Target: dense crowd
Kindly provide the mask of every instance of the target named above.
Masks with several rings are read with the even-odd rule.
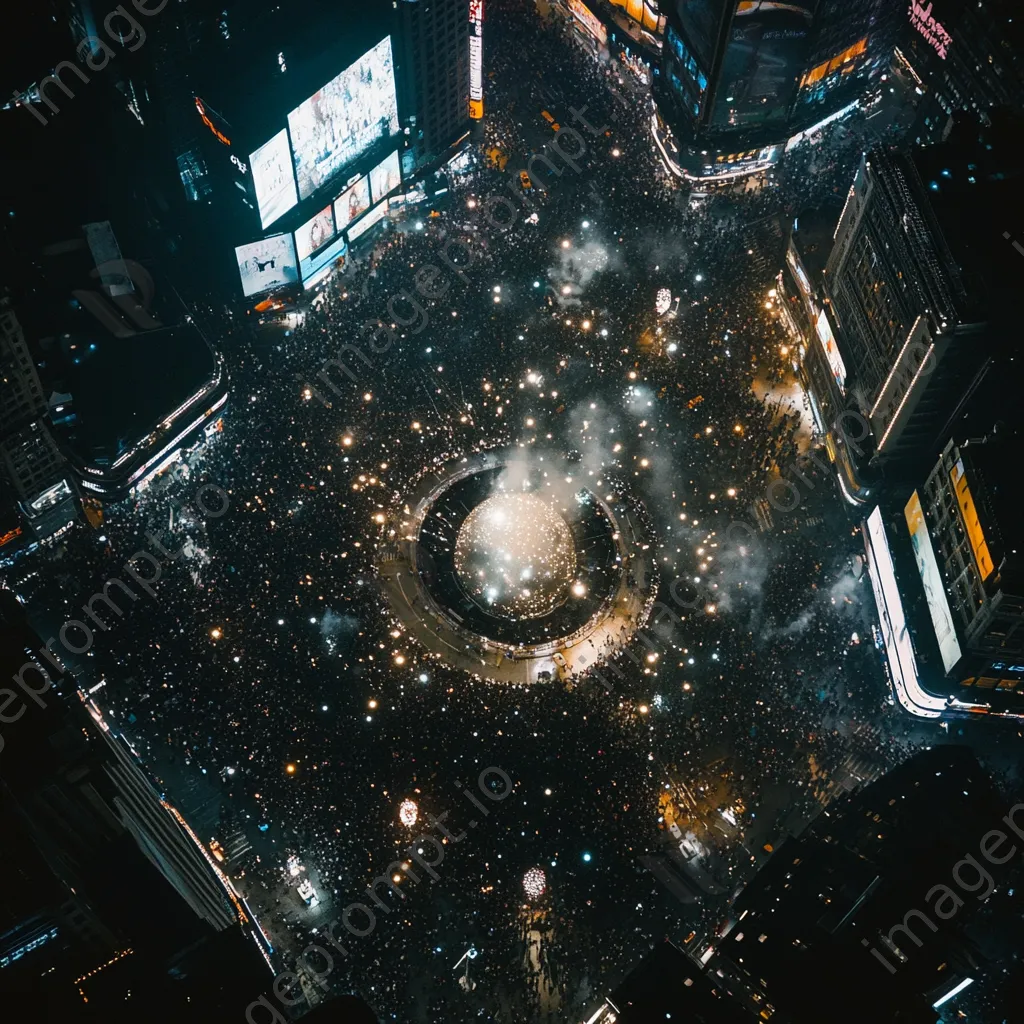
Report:
[[[858,558],[861,543],[828,475],[805,457],[814,439],[767,295],[780,264],[790,216],[809,205],[840,207],[870,125],[847,121],[791,155],[757,189],[693,197],[665,172],[626,67],[600,61],[525,3],[489,10],[489,114],[468,166],[453,174],[444,208],[410,210],[294,313],[267,323],[220,300],[195,311],[228,358],[232,387],[224,433],[133,501],[109,511],[99,555],[93,537],[71,539],[40,588],[60,618],[107,579],[147,529],[183,555],[167,566],[154,599],[140,601],[100,639],[84,668],[113,724],[124,730],[181,808],[200,817],[209,836],[243,832],[252,851],[230,865],[285,966],[417,836],[398,821],[398,804],[408,797],[467,836],[449,848],[436,883],[403,884],[403,896],[326,979],[327,988],[358,989],[387,1021],[578,1020],[661,935],[711,934],[726,896],[678,905],[637,861],[669,844],[657,799],[671,778],[699,787],[725,776],[742,811],[737,840],[717,842],[705,868],[730,893],[757,868],[765,844],[817,811],[846,771],[873,778],[924,741],[889,705],[870,626],[873,610]],[[418,475],[472,450],[518,444],[577,452],[585,472],[623,487],[658,539],[659,601],[640,639],[605,671],[606,685],[493,688],[423,655],[394,622],[375,584],[374,556]],[[560,119],[587,104],[578,172],[547,150],[559,174],[537,167],[530,193],[518,181],[542,107],[553,104]],[[472,808],[459,793],[490,765],[511,777],[514,791],[469,833]],[[207,479],[228,490],[231,509],[215,521],[171,505]],[[315,915],[300,902],[283,866],[292,854],[316,877],[323,905]],[[762,501],[772,479],[801,470],[801,503],[788,513]],[[548,891],[531,902],[520,881],[531,865],[545,868]],[[678,300],[667,315],[654,312],[660,287]],[[747,522],[753,541],[738,543],[726,528]],[[503,171],[485,156],[495,147],[509,157]],[[453,969],[470,946],[480,955]]]

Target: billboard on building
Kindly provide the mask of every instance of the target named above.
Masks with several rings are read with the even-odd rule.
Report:
[[[952,43],[952,35],[934,15],[932,1],[925,4],[915,0],[911,0],[908,11],[910,23],[924,38],[928,43],[942,59],[946,59],[949,48]]]
[[[347,253],[347,244],[344,235],[340,235],[333,242],[300,264],[304,289],[310,289],[323,280],[330,272],[333,267]]]
[[[845,395],[846,371],[844,362],[840,353],[828,318],[825,310],[821,310],[816,321],[816,333],[825,352],[827,360],[833,376],[841,392]]]
[[[335,228],[332,207],[330,204],[295,231],[295,241],[297,257],[301,264],[315,251],[328,242],[335,234]]]
[[[387,215],[388,211],[388,203],[386,199],[375,207],[361,220],[347,231],[349,242],[353,242]]]
[[[235,253],[244,295],[248,297],[274,288],[297,283],[299,278],[294,240],[292,234],[282,234],[237,247]]]
[[[967,481],[963,459],[960,458],[949,473],[957,501],[959,514],[972,551],[980,578],[984,581],[994,572],[995,566],[980,521],[974,499]]]
[[[398,133],[399,127],[391,38],[389,35],[289,114],[288,120],[299,198],[305,199],[380,139]]]
[[[347,188],[339,195],[334,204],[335,219],[338,230],[343,230],[370,207],[371,201],[369,177],[363,176]]]
[[[961,657],[962,653],[954,625],[949,604],[929,534],[918,492],[915,490],[906,505],[904,512],[911,538],[916,560],[945,672],[949,673]]]
[[[940,718],[945,707],[943,700],[928,693],[921,686],[913,645],[908,630],[880,508],[876,507],[864,524],[864,530],[868,573],[876,604],[880,629],[895,695],[904,709],[917,716],[929,718]]]
[[[282,130],[251,154],[249,160],[262,228],[267,227],[295,206],[298,201],[293,165],[286,128]]]
[[[470,0],[469,9],[470,32],[469,37],[469,64],[470,76],[469,109],[471,118],[480,120],[483,116],[483,36],[484,0]]]
[[[377,202],[401,184],[401,171],[398,153],[393,152],[369,172],[370,189],[373,202]]]
[[[575,17],[580,23],[593,37],[603,44],[607,43],[607,31],[604,25],[581,0],[569,0],[569,6]]]
[[[804,71],[814,4],[811,0],[792,0],[785,2],[770,0],[737,0],[722,65],[711,124],[721,128],[728,128],[740,123],[746,126],[784,122],[788,118],[799,75]]]

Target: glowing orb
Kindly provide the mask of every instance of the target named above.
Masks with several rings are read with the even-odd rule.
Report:
[[[409,828],[413,827],[418,819],[418,806],[414,801],[407,799],[402,802],[399,809],[399,818],[403,825]]]
[[[554,508],[536,495],[525,493],[498,493],[478,505],[464,521],[457,538],[454,559],[459,580],[470,594],[495,613],[515,618],[537,618],[548,614],[565,601],[576,570],[576,556],[572,534],[566,522]]]
[[[530,899],[538,899],[546,890],[546,876],[543,870],[537,867],[532,867],[525,874],[522,881],[524,890]]]

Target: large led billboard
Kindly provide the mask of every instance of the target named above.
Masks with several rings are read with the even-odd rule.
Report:
[[[389,35],[287,116],[300,199],[305,199],[379,139],[397,133],[399,129],[391,40]]]
[[[926,692],[921,685],[914,651],[904,614],[903,607],[880,508],[876,507],[864,524],[868,573],[875,599],[881,633],[896,697],[907,711],[919,717],[940,718],[946,705],[944,700]]]
[[[278,287],[299,282],[298,265],[292,234],[282,234],[237,247],[235,251],[244,295],[248,297]]]
[[[904,512],[911,538],[916,560],[945,672],[949,672],[960,659],[962,653],[953,622],[950,608],[929,534],[918,492],[915,490],[906,505]]]
[[[377,202],[401,184],[401,174],[399,158],[397,151],[390,154],[379,164],[369,172],[371,194],[373,202]]]
[[[266,228],[298,203],[293,167],[286,129],[282,129],[279,133],[250,155],[250,164],[262,227]]]
[[[821,309],[815,325],[817,335],[826,355],[827,360],[833,376],[841,392],[845,395],[846,371],[845,364],[840,353],[826,311]]]
[[[347,253],[347,243],[344,235],[340,235],[333,242],[303,262],[300,266],[304,289],[309,290],[322,281],[330,272],[338,260]]]
[[[388,211],[388,202],[385,200],[372,209],[364,218],[348,230],[348,236],[350,243],[353,242],[370,228],[386,216]]]
[[[335,235],[335,229],[332,208],[330,204],[295,231],[296,252],[300,263],[306,260],[311,254],[329,241]]]
[[[342,230],[369,208],[371,204],[370,187],[369,177],[363,176],[343,191],[335,201],[334,206],[335,219],[338,230]]]

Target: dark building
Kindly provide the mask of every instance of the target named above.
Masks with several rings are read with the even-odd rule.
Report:
[[[14,887],[0,902],[0,997],[38,1010],[32,1018],[113,1022],[167,1018],[169,1013],[199,1012],[203,1019],[238,1011],[267,983],[268,967],[257,926],[245,906],[171,806],[157,792],[129,745],[77,689],[73,677],[36,653],[44,646],[10,592],[0,592],[0,671],[12,685],[0,691],[0,796],[4,825],[1,857]]]
[[[950,249],[937,211],[932,205],[918,165],[911,156],[874,151],[864,158],[844,207],[825,274],[831,316],[847,370],[845,385],[871,432],[871,459],[894,461],[931,455],[940,438],[948,434],[958,407],[980,383],[991,358],[984,341],[986,310],[978,292],[970,287],[970,266],[963,270]]]
[[[914,628],[922,685],[936,696],[969,705],[971,712],[1024,717],[1024,558],[1017,547],[1020,521],[1014,454],[1020,437],[995,435],[958,444],[950,440],[922,484],[908,496],[903,512],[904,524],[894,517],[898,568],[903,567],[901,588]]]
[[[893,43],[891,5],[875,0],[856,5],[833,0],[806,0],[785,4],[730,0],[680,0],[668,8],[663,70],[654,87],[661,120],[678,145],[670,169],[691,181],[723,181],[765,170],[777,161],[790,140],[870,94],[890,62]]]
[[[61,534],[78,518],[80,507],[72,476],[53,435],[46,397],[20,323],[8,300],[4,298],[0,303],[0,454],[0,480],[5,495],[0,506],[0,559]]]
[[[1024,108],[1024,44],[1018,7],[1009,0],[930,0],[924,3],[912,0],[906,9],[897,52],[898,67],[906,73],[919,96],[915,123],[909,135],[919,144],[932,144],[946,139],[958,114],[965,114],[984,123],[995,107]]]
[[[470,0],[401,0],[399,7],[403,74],[401,83],[403,112],[410,125],[413,150],[417,168],[441,163],[469,133],[472,123],[470,113]]]
[[[871,497],[873,474],[858,468],[857,454],[848,443],[848,438],[859,439],[864,433],[848,414],[847,373],[832,326],[824,284],[824,272],[835,236],[836,218],[834,210],[811,210],[800,214],[791,227],[783,269],[778,273],[776,295],[768,300],[777,312],[793,347],[802,385],[810,403],[816,433],[835,468],[839,490],[846,502],[855,507],[864,503]]]
[[[832,805],[798,839],[788,839],[740,894],[710,966],[730,964],[725,973],[740,976],[774,1006],[777,1020],[792,1022],[935,1022],[935,1008],[1003,971],[1021,952],[989,941],[987,935],[1020,912],[1013,884],[1020,867],[1006,855],[1024,835],[1024,805],[1008,808],[967,747],[941,746],[922,752],[876,782]]]
[[[648,954],[606,998],[604,1002],[588,1020],[588,1024],[650,1024],[657,1021],[675,1020],[696,1024],[751,1024],[757,1018],[745,1009],[728,991],[725,980],[708,973],[686,953],[667,940],[663,940]]]
[[[1015,117],[998,112],[986,128],[965,120],[944,144],[902,152],[875,150],[863,158],[835,229],[830,232],[827,215],[809,213],[796,220],[779,282],[781,317],[802,352],[802,372],[820,433],[837,468],[843,493],[852,504],[864,504],[884,481],[916,478],[922,458],[931,461],[963,422],[973,434],[983,410],[1015,401],[1002,384],[991,381],[1011,371],[1016,266],[1009,256],[1016,226],[1021,221]]]

